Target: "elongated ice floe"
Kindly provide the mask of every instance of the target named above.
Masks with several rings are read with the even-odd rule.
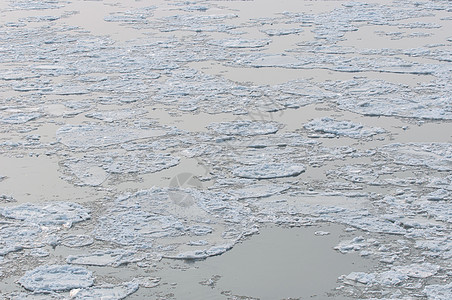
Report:
[[[25,273],[25,275],[20,278],[19,282],[24,288],[28,290],[41,292],[60,291],[67,291],[78,288],[86,288],[92,286],[94,282],[94,278],[91,271],[81,267],[66,265],[43,265]]]
[[[24,204],[12,207],[7,207],[0,210],[0,214],[7,218],[22,220],[27,223],[41,225],[63,225],[70,228],[72,224],[84,221],[90,218],[90,214],[89,210],[78,204],[69,202],[51,202],[53,203],[42,204],[40,205],[29,203]]]
[[[233,170],[233,175],[240,177],[254,179],[267,179],[285,177],[290,177],[299,175],[305,171],[305,167],[299,164],[279,163],[263,163],[265,164],[246,166],[238,167]]]
[[[88,254],[74,255],[69,255],[66,259],[67,264],[81,265],[104,266],[111,266],[116,267],[125,264],[139,261],[143,259],[133,251],[128,251],[119,249],[115,250],[105,250],[93,252]]]
[[[385,133],[385,130],[381,128],[369,127],[363,125],[359,123],[355,123],[350,121],[340,121],[327,117],[319,119],[315,119],[303,125],[305,129],[312,130],[318,132],[324,133],[328,133],[339,136],[345,136],[358,139],[372,136],[378,134]]]
[[[85,288],[72,289],[69,294],[71,298],[69,299],[90,300],[104,299],[113,300],[119,300],[124,299],[138,290],[140,284],[133,282],[129,282],[118,285],[106,285],[96,286]]]
[[[233,121],[231,122],[212,123],[206,127],[218,134],[229,135],[250,136],[257,135],[263,135],[276,133],[280,129],[280,124],[275,122],[261,121]]]

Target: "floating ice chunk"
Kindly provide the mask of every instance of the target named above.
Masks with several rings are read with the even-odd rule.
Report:
[[[61,241],[61,245],[72,248],[79,247],[83,247],[88,246],[94,243],[94,239],[90,236],[86,235],[71,235],[64,237]]]
[[[233,39],[227,39],[211,41],[210,44],[218,46],[220,46],[228,48],[259,48],[268,45],[271,41],[272,40],[264,39],[256,39],[252,40],[236,38],[231,38]]]
[[[257,198],[268,197],[285,191],[289,189],[291,185],[281,185],[271,184],[267,185],[263,184],[257,184],[249,186],[243,188],[231,190],[230,193],[238,199]]]
[[[250,63],[251,66],[259,68],[260,67],[275,67],[290,68],[294,68],[299,67],[304,64],[302,61],[292,56],[289,56],[284,54],[280,54],[278,55],[269,55],[258,58],[254,60]]]
[[[164,131],[160,130],[128,128],[119,126],[108,126],[86,125],[66,125],[58,129],[57,133],[56,133],[58,141],[69,147],[79,148],[102,147],[119,144],[139,139],[148,138],[163,135]]]
[[[452,200],[452,192],[444,189],[439,189],[426,195],[425,198],[430,201],[441,201]]]
[[[107,122],[112,122],[120,120],[127,119],[141,115],[145,114],[146,112],[145,110],[123,109],[124,110],[106,111],[99,111],[91,113],[86,114],[85,116],[90,118],[97,119]]]
[[[133,11],[129,11],[113,13],[108,16],[104,17],[104,21],[109,22],[118,22],[130,24],[147,24],[147,18],[151,17],[153,15],[152,11],[156,8],[154,7],[146,7]]]
[[[85,268],[67,265],[44,265],[27,272],[24,276],[20,278],[19,282],[25,289],[37,292],[62,291],[67,291],[78,288],[86,288],[93,285],[94,281],[92,273]]]
[[[250,136],[271,134],[275,133],[279,130],[280,124],[275,122],[261,121],[234,121],[230,122],[212,123],[206,127],[219,134],[228,135]]]
[[[391,270],[380,273],[374,273],[356,272],[352,272],[344,278],[347,280],[356,282],[370,286],[378,285],[389,286],[395,286],[400,284],[408,279],[408,275]]]
[[[452,241],[446,238],[446,239],[423,240],[417,240],[415,246],[416,248],[425,250],[422,254],[427,255],[434,257],[441,257],[446,260],[451,259],[452,257]]]
[[[23,226],[3,224],[0,227],[0,256],[2,256],[12,252],[21,250],[25,248],[30,248],[41,247],[45,245],[40,240],[42,237],[42,231],[40,227],[31,225]]]
[[[70,172],[78,178],[81,181],[76,183],[79,185],[98,186],[107,180],[109,175],[107,171],[103,168],[93,164],[92,162],[83,160],[70,160],[64,163],[64,165],[69,168]]]
[[[450,284],[440,285],[429,285],[424,288],[423,292],[427,295],[428,299],[433,300],[447,300],[452,299],[452,283],[448,283]]]
[[[285,29],[267,29],[259,30],[262,32],[268,35],[269,36],[281,36],[293,34],[297,34],[303,32],[303,29],[301,28],[289,28]]]
[[[139,152],[116,157],[114,159],[111,163],[104,166],[107,172],[112,173],[151,173],[160,171],[174,166],[179,164],[179,158],[173,156],[169,154],[153,153],[149,153]]]
[[[305,171],[305,167],[301,164],[279,163],[262,163],[264,164],[239,167],[233,170],[233,174],[238,177],[254,179],[267,179],[285,177],[297,176]]]
[[[420,264],[414,264],[403,266],[399,266],[392,268],[396,271],[405,274],[410,277],[415,278],[425,278],[430,277],[434,275],[440,270],[440,266],[431,264],[429,263],[424,263]]]
[[[12,114],[6,117],[1,118],[0,120],[5,123],[12,124],[21,124],[40,118],[42,115],[39,113],[18,113],[16,114]]]
[[[100,299],[105,300],[119,300],[124,299],[138,290],[140,284],[133,282],[128,282],[118,286],[110,285],[96,286],[88,288],[80,289],[74,289],[70,291],[70,299],[91,300],[89,299],[96,300]]]
[[[233,247],[233,244],[224,244],[226,245],[222,245],[214,246],[210,248],[202,250],[189,251],[187,252],[181,253],[175,256],[165,256],[166,258],[177,259],[190,260],[194,260],[205,259],[209,257],[219,255],[224,253]]]
[[[78,204],[70,202],[54,202],[51,203],[40,205],[28,203],[12,207],[6,207],[0,210],[0,214],[8,218],[22,220],[28,223],[43,225],[63,225],[67,227],[71,227],[73,223],[81,222],[90,218],[90,214],[88,210]]]
[[[394,160],[395,163],[400,164],[414,166],[424,166],[441,171],[452,171],[452,144],[448,143],[414,143],[402,144],[390,144],[379,149],[390,158]]]
[[[136,255],[136,252],[119,249],[115,250],[109,250],[97,251],[89,254],[73,255],[69,255],[65,261],[69,264],[85,265],[102,266],[111,266],[116,267],[125,264],[139,261],[143,259],[143,258]]]
[[[358,139],[372,136],[378,134],[384,133],[386,131],[384,129],[376,127],[368,127],[358,123],[354,123],[350,121],[338,121],[328,117],[326,117],[319,119],[315,119],[305,124],[304,128],[315,131],[319,132],[328,133],[340,136],[345,136]]]

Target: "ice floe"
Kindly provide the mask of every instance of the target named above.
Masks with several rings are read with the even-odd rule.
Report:
[[[138,290],[139,286],[137,283],[132,282],[128,282],[120,285],[107,285],[95,286],[87,288],[82,288],[72,289],[69,295],[71,299],[82,299],[86,300],[91,299],[100,299],[119,300],[124,299]]]
[[[94,278],[91,271],[81,267],[66,265],[43,265],[25,273],[25,275],[20,278],[19,283],[27,290],[43,292],[58,291],[67,291],[78,288],[86,288],[92,286],[94,282]]]
[[[305,129],[312,130],[318,132],[329,134],[336,136],[345,136],[353,138],[364,138],[383,133],[386,131],[380,128],[376,128],[368,127],[358,123],[354,123],[350,121],[340,121],[327,117],[319,119],[315,119],[303,125]]]

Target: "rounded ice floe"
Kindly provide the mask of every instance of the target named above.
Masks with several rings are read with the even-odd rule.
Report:
[[[71,227],[73,223],[81,222],[90,218],[89,210],[78,204],[70,202],[54,202],[56,203],[40,204],[42,205],[27,203],[12,207],[7,207],[0,210],[0,214],[7,218],[22,220],[28,223],[43,225],[63,225],[67,227]]]
[[[253,179],[268,179],[286,177],[297,176],[305,171],[305,166],[300,164],[280,163],[263,163],[263,164],[247,166],[239,167],[234,169],[233,172],[234,175],[239,177]]]
[[[78,288],[86,288],[92,286],[94,281],[91,271],[81,267],[66,265],[44,265],[27,272],[18,282],[27,290],[43,292],[54,291],[67,291]]]
[[[64,237],[61,241],[61,245],[72,248],[79,247],[83,247],[88,246],[94,243],[94,239],[90,236],[86,235],[71,235]]]
[[[278,123],[274,122],[260,121],[233,121],[231,122],[212,123],[206,127],[218,134],[227,135],[251,136],[258,135],[263,135],[276,133],[279,129]]]
[[[312,130],[318,132],[333,134],[337,136],[345,136],[358,139],[359,138],[364,138],[383,133],[386,131],[381,128],[368,127],[358,123],[354,123],[350,121],[340,121],[327,117],[325,117],[320,119],[315,119],[303,125],[305,129]]]

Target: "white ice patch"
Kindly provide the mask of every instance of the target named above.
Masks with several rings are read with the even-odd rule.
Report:
[[[211,41],[210,44],[223,47],[230,48],[258,48],[263,47],[267,45],[272,41],[267,39],[263,39],[257,40],[259,39],[250,40],[237,38],[233,38],[231,39],[227,39]]]
[[[433,300],[448,300],[452,299],[452,283],[448,283],[450,284],[440,285],[429,285],[424,288],[423,292],[427,295],[428,299]]]
[[[332,134],[336,136],[345,136],[356,139],[369,137],[378,134],[384,133],[386,131],[381,128],[365,126],[359,123],[355,123],[350,121],[339,121],[328,117],[326,117],[319,119],[315,119],[305,124],[304,123],[304,128],[310,130],[323,133]]]
[[[0,118],[0,119],[3,123],[12,124],[22,124],[39,118],[43,115],[39,113],[17,113],[15,114],[11,114],[7,116]]]
[[[414,166],[422,166],[441,171],[452,171],[452,144],[448,143],[409,143],[407,144],[390,144],[379,149],[396,163],[399,164]]]
[[[163,135],[164,131],[160,130],[146,129],[139,129],[115,126],[83,125],[66,125],[57,130],[56,134],[58,141],[67,146],[73,148],[80,148],[103,147],[111,145],[115,145],[135,140],[159,136]]]
[[[269,36],[281,36],[293,34],[297,34],[303,32],[303,29],[301,28],[289,28],[285,29],[267,29],[259,30],[262,32],[268,35]]]
[[[88,254],[74,255],[70,255],[66,258],[66,262],[69,264],[83,265],[102,266],[110,266],[117,267],[123,264],[125,264],[139,261],[143,259],[143,257],[139,257],[134,251],[130,251],[118,249],[114,250],[108,250],[98,251]]]
[[[279,163],[264,163],[258,165],[244,166],[233,169],[233,174],[239,177],[253,179],[268,179],[286,177],[298,176],[305,171],[305,167],[301,164]]]
[[[20,278],[19,282],[25,289],[37,292],[62,291],[67,291],[78,288],[86,288],[92,286],[94,282],[94,279],[91,272],[84,268],[67,265],[44,265],[27,272],[24,276]]]
[[[132,118],[146,113],[146,110],[142,110],[140,109],[136,110],[132,109],[121,109],[123,110],[102,111],[98,111],[86,114],[85,116],[91,118],[101,120],[107,122],[113,122],[126,119]]]
[[[68,235],[70,236],[65,236],[61,241],[61,245],[65,246],[66,247],[75,248],[88,246],[94,243],[94,239],[90,236],[86,235]]]
[[[287,190],[290,188],[290,185],[282,185],[270,184],[266,185],[262,184],[255,184],[243,188],[231,190],[230,193],[238,199],[256,198],[267,197],[278,194]]]
[[[6,207],[0,210],[0,214],[7,218],[18,219],[32,224],[43,225],[62,225],[66,227],[71,227],[73,223],[81,222],[90,218],[90,211],[78,204],[69,202],[54,202],[51,203],[40,205],[28,203],[12,207]]]
[[[45,246],[41,240],[44,234],[39,226],[27,225],[22,226],[18,225],[10,224],[0,224],[0,257],[12,252],[21,250],[25,248],[32,248]]]
[[[100,299],[105,300],[119,300],[124,299],[138,290],[139,284],[134,282],[130,282],[119,285],[108,285],[96,286],[88,288],[80,289],[74,289],[70,291],[70,299],[78,300],[96,300]]]
[[[280,126],[277,122],[259,121],[234,121],[231,122],[212,123],[206,127],[218,134],[227,135],[251,136],[258,135],[263,135],[276,133],[279,130]]]

